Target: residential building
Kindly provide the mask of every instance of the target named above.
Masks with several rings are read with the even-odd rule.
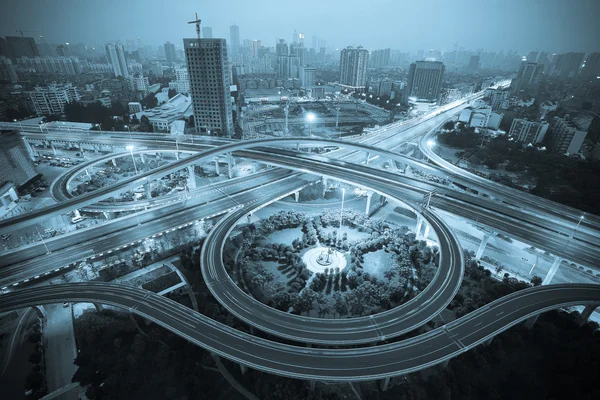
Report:
[[[20,57],[39,57],[40,55],[37,45],[34,38],[30,37],[14,37],[9,36],[5,37],[7,49],[8,54],[6,54],[13,62]]]
[[[196,130],[199,134],[202,129],[229,137],[233,135],[232,102],[230,93],[231,81],[231,68],[228,60],[226,39],[184,39],[184,46],[187,63],[187,70],[189,75],[190,91],[192,98],[194,119]]]
[[[18,81],[18,77],[16,72],[15,67],[12,63],[11,59],[0,55],[0,80],[8,81],[12,83],[16,83]]]
[[[36,171],[28,153],[24,140],[17,133],[12,132],[8,133],[0,134],[0,185],[4,186],[4,183],[11,182],[18,187],[23,185],[33,178],[37,175]]]
[[[189,94],[190,90],[190,84],[188,72],[187,68],[179,68],[175,70],[176,76],[176,80],[169,83],[169,89],[175,89],[177,93]]]
[[[497,110],[501,108],[503,102],[510,97],[510,92],[508,89],[494,88],[487,88],[484,93],[484,96],[489,99],[492,110]]]
[[[141,103],[137,102],[129,102],[128,105],[129,113],[132,114],[136,114],[141,112],[142,111],[142,107]]]
[[[407,85],[404,91],[403,101],[405,104],[412,103],[435,103],[439,104],[441,99],[441,92],[445,68],[444,64],[439,61],[417,61],[411,64],[408,73]]]
[[[554,153],[572,155],[578,153],[580,150],[587,134],[587,131],[583,129],[571,119],[568,113],[564,118],[556,117],[553,118],[552,135],[552,149]]]
[[[70,84],[64,85],[49,85],[47,88],[35,87],[33,91],[29,92],[31,102],[37,115],[61,115],[64,110],[64,105],[73,101],[79,101],[80,97],[76,87],[74,87]]]
[[[299,77],[301,65],[297,50],[298,45],[289,45],[282,39],[280,39],[276,46],[276,74],[278,79],[286,80],[291,79],[296,79]]]
[[[71,76],[80,74],[84,72],[84,67],[77,57],[36,57],[32,58],[28,57],[21,57],[17,59],[17,63],[22,69],[41,74],[54,74],[69,75]]]
[[[369,60],[369,67],[376,68],[381,68],[389,65],[390,61],[391,49],[387,47],[387,49],[378,50],[374,50],[370,55]]]
[[[364,89],[366,85],[367,75],[367,68],[369,60],[369,52],[361,46],[354,48],[350,46],[342,50],[340,58],[340,84],[345,87],[352,89]]]
[[[391,81],[386,80],[383,80],[379,81],[371,81],[369,84],[370,90],[377,96],[391,96],[393,84],[395,84]]]
[[[137,74],[128,78],[129,85],[129,89],[133,91],[137,91],[142,93],[142,96],[146,96],[149,92],[150,88],[148,77],[146,77],[140,74]]]
[[[596,52],[589,54],[585,62],[585,64],[580,73],[581,78],[589,80],[593,80],[600,79],[600,52]]]
[[[531,121],[525,119],[515,118],[512,123],[509,133],[509,136],[514,138],[515,141],[524,143],[525,144],[535,144],[540,143],[543,141],[548,130],[548,123]]]
[[[300,83],[302,87],[306,88],[311,87],[315,85],[315,73],[316,69],[314,68],[306,67],[302,67],[300,70]]]
[[[129,72],[123,46],[119,44],[108,44],[105,46],[107,57],[109,62],[112,66],[115,77],[122,76],[125,78],[129,78]]]
[[[166,61],[169,66],[175,63],[177,59],[175,47],[175,45],[167,41],[164,45],[164,49],[165,53]]]
[[[209,39],[213,38],[213,36],[212,27],[202,27],[202,38]]]
[[[539,86],[540,79],[543,72],[543,65],[532,62],[527,62],[522,62],[516,78],[511,81],[510,90],[511,88],[511,94],[516,94],[522,91],[530,92],[535,94]]]

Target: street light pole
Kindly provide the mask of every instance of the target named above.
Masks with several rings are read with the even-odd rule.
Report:
[[[344,201],[345,195],[345,188],[342,188],[342,200],[341,204],[340,221],[340,230],[338,234],[338,241],[340,240],[341,230],[342,232],[343,216]]]
[[[135,160],[133,153],[133,146],[126,146],[126,149],[129,150],[132,158],[135,171],[137,177],[138,173],[138,172]]]
[[[584,219],[584,215],[582,215],[579,220],[571,236],[571,238],[574,238],[574,236],[580,224]]]
[[[38,234],[48,254],[49,252],[50,254],[50,251],[47,246],[43,237],[40,233],[38,229],[36,227],[36,231]]]

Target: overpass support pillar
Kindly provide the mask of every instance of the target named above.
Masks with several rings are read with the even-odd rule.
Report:
[[[367,192],[367,199],[365,213],[367,216],[368,218],[369,216],[370,208],[371,204],[371,200],[372,198],[373,192]]]
[[[446,368],[448,367],[450,359],[449,361],[449,359],[440,364],[441,367],[445,369]]]
[[[112,163],[113,166],[116,167],[117,167],[116,159],[112,158],[114,159],[111,159]]]
[[[247,372],[247,368],[244,364],[240,364],[240,366],[241,374],[243,375]]]
[[[365,166],[366,165],[368,165],[370,157],[370,152],[366,152]]]
[[[421,232],[424,221],[424,219],[420,216],[418,216],[417,219],[417,224],[415,229],[416,237],[417,238],[419,238],[421,236]]]
[[[299,198],[299,191],[295,191],[297,192],[294,192],[294,198],[296,203],[298,202]]]
[[[228,154],[227,160],[228,170],[228,178],[231,179],[232,179],[232,172],[233,164],[231,152],[229,153]]]
[[[483,343],[484,346],[489,346],[492,342],[494,337],[493,336],[491,337],[485,341]]]
[[[110,220],[111,218],[111,216],[109,212],[105,211],[104,210],[103,215],[107,220]]]
[[[251,222],[252,217],[252,213],[251,213],[247,215],[247,219],[249,225]]]
[[[537,314],[527,319],[524,323],[525,328],[526,328],[529,330],[534,326],[539,316],[539,314]]]
[[[478,249],[476,253],[476,260],[482,259],[481,258],[485,250],[487,244],[490,238],[491,238],[492,232],[486,232],[483,237]]]
[[[562,257],[556,257],[549,271],[545,277],[542,283],[542,285],[546,285],[551,283],[552,280],[559,268],[562,261]]]
[[[148,200],[150,200],[152,198],[150,184],[149,182],[148,182],[144,184],[145,193],[147,201]]]
[[[298,153],[299,149],[299,143],[297,143],[296,146],[296,150]]]
[[[26,148],[31,160],[34,161],[35,161],[35,157],[38,155],[34,148],[31,145],[28,140],[24,140],[24,141]]]
[[[215,168],[217,176],[221,175],[220,174],[219,165],[218,157],[217,156],[214,160],[215,164]]]
[[[93,145],[94,151],[96,153],[100,152],[99,151],[99,146],[95,145]]]
[[[384,378],[386,379],[381,380],[380,387],[382,392],[383,392],[387,391],[391,378],[389,377]]]
[[[97,303],[93,303],[94,307],[95,307],[97,312],[102,312],[104,309],[102,305],[103,304]]]
[[[187,184],[189,188],[196,188],[196,179],[195,174],[194,167],[195,166],[191,165],[187,167],[188,171],[188,184]]]
[[[579,318],[578,322],[580,327],[581,327],[586,324],[588,320],[591,315],[594,311],[600,304],[590,304],[585,307]]]
[[[315,388],[315,382],[316,381],[312,380],[310,382],[310,391],[313,392],[314,392]]]
[[[56,147],[55,146],[53,142],[50,142],[50,145],[54,155],[58,154],[57,153]]]
[[[142,164],[145,164],[146,163],[145,158],[145,154],[143,153],[139,153],[141,160]]]

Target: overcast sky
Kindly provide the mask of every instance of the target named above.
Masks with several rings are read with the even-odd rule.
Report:
[[[22,29],[26,37],[44,35],[49,43],[78,42],[95,45],[117,40],[134,39],[139,36],[145,44],[158,45],[168,40],[180,46],[183,37],[195,37],[195,27],[186,23],[194,19],[194,12],[198,12],[204,26],[212,26],[214,36],[229,39],[229,25],[236,23],[240,26],[241,39],[260,39],[266,46],[273,46],[277,37],[291,41],[294,30],[305,33],[306,45],[310,48],[312,34],[326,39],[328,47],[342,47],[359,44],[370,50],[389,47],[406,51],[435,48],[443,51],[452,50],[455,43],[467,49],[481,48],[492,51],[513,49],[525,54],[536,49],[554,52],[579,51],[600,51],[600,40],[600,0],[314,0],[224,0],[218,1],[188,0],[0,0],[0,36],[20,35],[15,31]]]

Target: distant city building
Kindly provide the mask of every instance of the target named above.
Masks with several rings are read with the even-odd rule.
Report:
[[[12,37],[8,36],[5,37],[7,49],[8,54],[5,54],[9,57],[14,61],[20,57],[39,57],[40,55],[37,45],[34,38],[30,37]]]
[[[536,93],[538,88],[541,76],[543,72],[543,66],[534,62],[529,62],[523,61],[520,67],[516,78],[512,80],[510,86],[512,95],[518,93],[521,91],[531,92]]]
[[[16,72],[15,67],[12,63],[11,59],[0,55],[0,80],[8,81],[12,83],[16,83],[18,81],[18,77]]]
[[[23,69],[40,74],[78,75],[84,72],[84,67],[81,62],[77,57],[21,57],[17,59],[17,64]]]
[[[494,88],[487,88],[484,93],[484,96],[488,98],[493,111],[500,109],[504,101],[510,97],[510,92],[508,89]]]
[[[600,80],[600,52],[596,52],[588,55],[583,68],[580,73],[580,77],[584,79],[591,80]]]
[[[67,42],[66,44],[62,44],[58,46],[57,46],[56,50],[57,56],[67,57],[71,57],[73,55],[71,49],[70,45]]]
[[[123,46],[119,44],[108,44],[105,46],[107,57],[109,62],[112,66],[115,77],[122,76],[125,78],[129,77],[129,72]]]
[[[164,45],[164,49],[165,53],[166,61],[168,65],[171,65],[175,63],[177,59],[175,47],[175,45],[167,41]]]
[[[459,116],[459,121],[467,124],[471,127],[478,128],[484,128],[496,130],[498,129],[503,118],[504,114],[497,113],[493,112],[491,108],[488,107],[480,108],[469,107],[462,110]]]
[[[47,88],[35,87],[33,91],[29,92],[31,102],[37,115],[62,115],[64,111],[64,105],[73,101],[79,101],[80,97],[76,87],[74,87],[70,84],[64,85],[49,85]]]
[[[584,56],[585,58],[585,53],[571,52],[557,55],[553,60],[553,64],[551,68],[551,75],[566,78],[570,78],[574,77],[578,74],[583,62]]]
[[[470,57],[470,58],[468,66],[468,69],[473,70],[475,70],[479,69],[480,57],[479,55],[474,55]]]
[[[213,38],[213,34],[212,27],[202,27],[202,38],[209,39]]]
[[[230,92],[231,80],[231,72],[227,52],[227,47],[225,39],[184,39],[184,45],[186,56],[193,107],[194,121],[196,130],[199,134],[203,128],[226,136],[233,136],[232,105]]]
[[[387,48],[388,49],[376,50],[372,51],[369,58],[369,66],[373,68],[381,68],[389,65],[390,61],[391,49]]]
[[[234,58],[239,54],[240,45],[240,41],[239,26],[234,24],[230,26],[230,35],[231,57]]]
[[[152,62],[151,67],[151,72],[154,76],[158,77],[162,77],[163,75],[163,68],[160,62]]]
[[[600,160],[600,114],[594,114],[593,118],[588,128],[586,137],[585,142],[586,146],[589,150],[589,157],[596,160]]]
[[[548,130],[548,123],[542,122],[537,122],[517,118],[513,120],[509,133],[509,136],[513,137],[515,141],[524,143],[525,144],[535,144],[540,143],[543,141]]]
[[[587,134],[587,131],[574,122],[568,114],[564,118],[554,117],[552,127],[552,151],[559,154],[567,154],[572,155],[578,153],[580,150]]]
[[[148,77],[138,74],[135,75],[128,78],[129,86],[130,90],[135,91],[141,92],[144,97],[149,93],[150,87]]]
[[[406,104],[413,102],[435,103],[439,104],[441,99],[441,92],[445,68],[444,64],[439,61],[417,61],[411,64],[408,73],[407,85],[404,91],[403,102]]]
[[[369,60],[369,52],[361,46],[354,48],[350,46],[342,50],[340,57],[340,84],[351,89],[362,89],[366,86],[367,78],[367,68]]]
[[[284,80],[291,79],[297,79],[299,76],[301,64],[298,55],[298,45],[289,45],[281,38],[276,45],[276,72],[277,78]]]
[[[303,67],[301,68],[300,77],[300,83],[302,87],[306,88],[311,87],[315,85],[315,73],[316,69],[314,68],[307,67]]]
[[[383,81],[371,81],[369,84],[371,91],[377,96],[391,96],[393,86],[394,82],[386,80],[381,80]]]
[[[18,187],[23,185],[36,176],[37,173],[30,158],[25,144],[22,138],[16,133],[8,133],[0,134],[0,185],[4,186],[7,182],[11,182]]]
[[[169,83],[169,88],[174,89],[178,93],[188,94],[190,91],[190,84],[188,72],[187,68],[179,68],[175,70],[176,76],[176,80]]]

